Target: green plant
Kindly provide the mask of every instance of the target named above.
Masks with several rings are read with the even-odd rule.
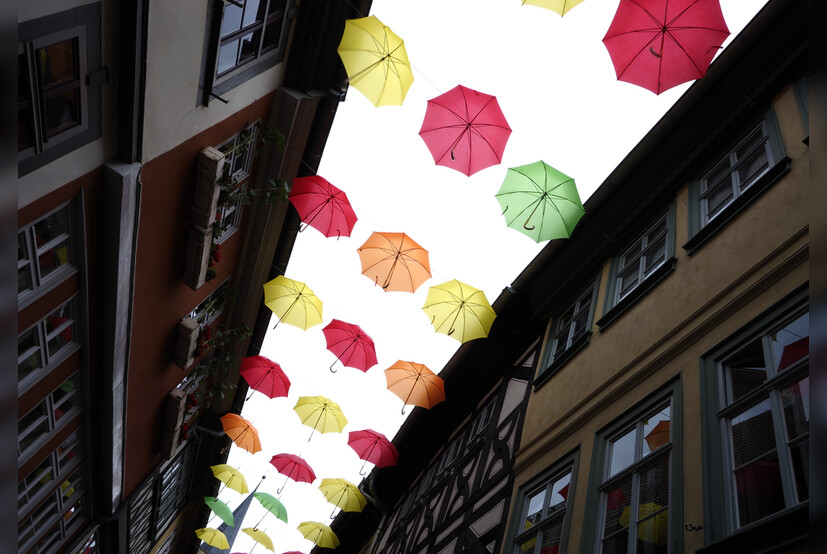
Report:
[[[196,395],[199,402],[203,401],[210,403],[217,397],[222,399],[236,389],[237,385],[228,380],[229,372],[237,360],[231,351],[232,345],[252,335],[251,329],[244,322],[239,322],[232,326],[220,325],[214,328],[207,326],[203,328],[199,343],[199,354],[205,357],[194,371],[203,372],[203,382]]]

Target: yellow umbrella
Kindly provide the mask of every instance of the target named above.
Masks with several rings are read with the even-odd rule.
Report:
[[[298,529],[306,539],[323,548],[328,548],[335,549],[339,544],[338,538],[330,527],[319,522],[309,521],[299,524]]]
[[[351,84],[366,96],[375,106],[388,105],[401,105],[414,79],[403,41],[378,19],[374,16],[346,20],[344,33],[337,51],[343,62]]]
[[[430,288],[424,305],[422,309],[429,316],[436,331],[448,335],[462,343],[475,339],[487,337],[490,328],[496,316],[483,291],[470,286],[457,280],[452,280]]]
[[[242,494],[245,494],[249,492],[248,486],[246,480],[239,470],[227,464],[218,464],[220,465],[211,466],[212,474],[228,487]]]
[[[281,275],[263,285],[264,291],[264,304],[278,316],[281,321],[305,330],[322,322],[322,302],[305,283],[293,280]]]
[[[202,528],[195,530],[196,536],[210,546],[224,550],[229,549],[230,546],[224,533],[214,528]]]
[[[256,528],[243,528],[242,531],[269,550],[274,552],[274,546],[272,541],[270,537],[265,533],[261,531]]]
[[[668,510],[657,504],[653,503],[642,503],[639,508],[639,519],[641,520],[655,513],[655,515],[638,523],[638,539],[659,546],[663,546],[667,544],[668,538]],[[631,514],[630,505],[624,508],[618,521],[623,527],[629,527]]]
[[[564,15],[574,7],[584,0],[522,0],[523,5],[527,4],[542,7],[555,12],[561,15]]]
[[[348,422],[338,404],[323,396],[299,397],[294,409],[303,424],[310,426],[313,430],[308,440],[312,437],[313,432],[318,431],[321,433],[340,432]]]
[[[327,501],[347,512],[361,512],[367,503],[366,499],[356,485],[344,479],[338,478],[327,478],[322,480],[319,488],[324,495]],[[332,513],[331,518],[335,515]]]

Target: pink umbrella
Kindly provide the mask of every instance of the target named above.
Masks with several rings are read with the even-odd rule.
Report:
[[[285,483],[275,492],[280,495],[289,478],[297,482],[303,482],[312,483],[316,478],[315,472],[303,458],[292,454],[282,453],[273,456],[269,463],[275,467],[278,472],[286,475]]]
[[[366,462],[370,462],[379,467],[396,466],[398,459],[398,452],[394,445],[381,433],[368,429],[365,430],[353,431],[349,433],[348,445],[354,450],[361,459],[365,460],[360,471],[360,475],[366,475],[363,471]]]
[[[327,237],[336,236],[349,236],[357,218],[344,192],[334,186],[322,177],[317,176],[301,177],[294,179],[292,187],[288,197],[296,209],[305,224],[312,226],[321,232]]]
[[[278,364],[263,356],[253,356],[242,358],[240,366],[240,373],[248,383],[251,388],[264,394],[270,398],[283,397],[287,396],[291,383],[289,379]]]
[[[377,360],[373,340],[357,325],[344,322],[334,318],[323,330],[328,348],[344,366],[358,369],[365,372],[371,367],[377,364]],[[331,364],[330,371],[336,373]]]
[[[603,41],[612,59],[618,79],[640,86],[658,94],[684,82],[703,77],[717,51],[730,33],[724,20],[719,0],[622,0]]]
[[[419,134],[425,142],[437,164],[452,168],[469,176],[484,168],[500,163],[506,143],[511,133],[511,129],[506,121],[495,97],[459,85],[448,92],[428,101],[425,117]]]

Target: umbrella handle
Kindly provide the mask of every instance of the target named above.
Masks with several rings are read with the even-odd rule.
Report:
[[[333,368],[336,362],[337,361],[339,360],[338,356],[336,360],[334,360],[334,361],[329,368],[331,373],[337,373],[337,370],[334,370]]]
[[[285,482],[282,485],[282,486],[278,488],[276,492],[280,495],[281,494],[289,479],[289,475],[285,478]]]
[[[367,473],[363,471],[367,462],[367,460],[365,460],[362,465],[359,471],[359,475],[364,477]]]

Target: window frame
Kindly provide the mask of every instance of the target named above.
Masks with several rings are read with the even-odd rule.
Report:
[[[631,476],[634,483],[634,476],[650,468],[663,459],[669,459],[668,494],[668,524],[669,538],[666,551],[672,554],[681,554],[683,550],[683,485],[682,420],[683,416],[682,399],[682,378],[679,373],[675,378],[612,421],[595,435],[581,540],[581,552],[599,554],[602,549],[603,526],[605,522],[604,495],[603,489],[609,488]],[[627,433],[647,417],[666,404],[670,405],[670,424],[671,442],[641,457],[611,476],[608,470],[611,452],[610,443]],[[639,490],[633,488],[633,500],[630,506],[637,506]]]
[[[794,517],[808,511],[809,499],[792,502],[797,497],[795,479],[788,450],[787,430],[779,397],[781,390],[810,376],[809,355],[806,362],[799,360],[788,370],[772,375],[770,370],[765,380],[751,391],[732,401],[726,398],[726,373],[722,364],[752,342],[760,340],[766,349],[766,337],[810,311],[808,290],[805,286],[793,292],[705,354],[700,358],[702,457],[703,461],[705,552],[722,552],[751,545],[784,544],[806,539],[809,533],[806,518]],[[742,414],[762,403],[766,397],[769,401],[785,507],[741,526],[737,518],[735,480],[732,476],[732,441],[730,431],[732,417]],[[787,534],[767,533],[768,528],[777,530],[780,526],[788,530]],[[780,522],[795,522],[787,525]],[[799,436],[796,441],[803,442]]]
[[[771,106],[747,124],[740,126],[737,135],[724,146],[717,146],[714,152],[709,152],[701,159],[714,159],[713,163],[705,164],[700,176],[692,181],[689,186],[688,213],[688,239],[682,248],[690,255],[731,221],[767,189],[790,170],[790,160],[787,156],[780,129],[775,113],[774,108]],[[702,195],[705,179],[745,141],[759,126],[766,132],[765,151],[767,158],[767,168],[759,175],[755,177],[747,187],[740,191],[707,222],[702,212]],[[730,177],[734,167],[730,165]]]
[[[21,177],[101,137],[102,133],[102,95],[101,86],[107,79],[105,70],[101,65],[101,3],[93,3],[18,24],[18,63],[22,55],[26,59],[27,95],[22,97],[18,96],[18,112],[26,109],[20,102],[30,102],[33,144],[18,151],[18,176]],[[76,38],[77,49],[76,58],[78,76],[80,123],[58,133],[53,138],[44,137],[43,127],[44,123],[42,89],[37,73],[36,49]]]
[[[675,251],[675,234],[676,207],[673,200],[657,217],[650,220],[642,230],[634,234],[634,239],[626,241],[625,246],[620,252],[612,258],[607,283],[602,316],[595,324],[603,331],[616,319],[673,272],[676,264]],[[638,280],[636,285],[629,289],[621,298],[618,284],[620,279],[621,259],[639,245],[640,252],[638,262]],[[652,245],[645,241],[649,234],[665,220],[664,244],[665,245],[663,261],[646,273],[644,265],[646,251],[652,249]]]
[[[243,157],[240,168],[230,174],[230,178],[239,186],[246,183],[250,180],[255,154],[259,122],[257,120],[215,147],[225,155],[224,164],[225,171],[231,171],[239,157]],[[229,223],[221,234],[214,242],[221,245],[240,228],[242,215],[244,208],[243,204],[237,199],[225,206],[220,206],[218,214],[220,221]],[[241,152],[235,152],[239,142],[250,138],[248,134],[252,134],[251,140]],[[223,149],[232,143],[233,147],[225,153]]]

